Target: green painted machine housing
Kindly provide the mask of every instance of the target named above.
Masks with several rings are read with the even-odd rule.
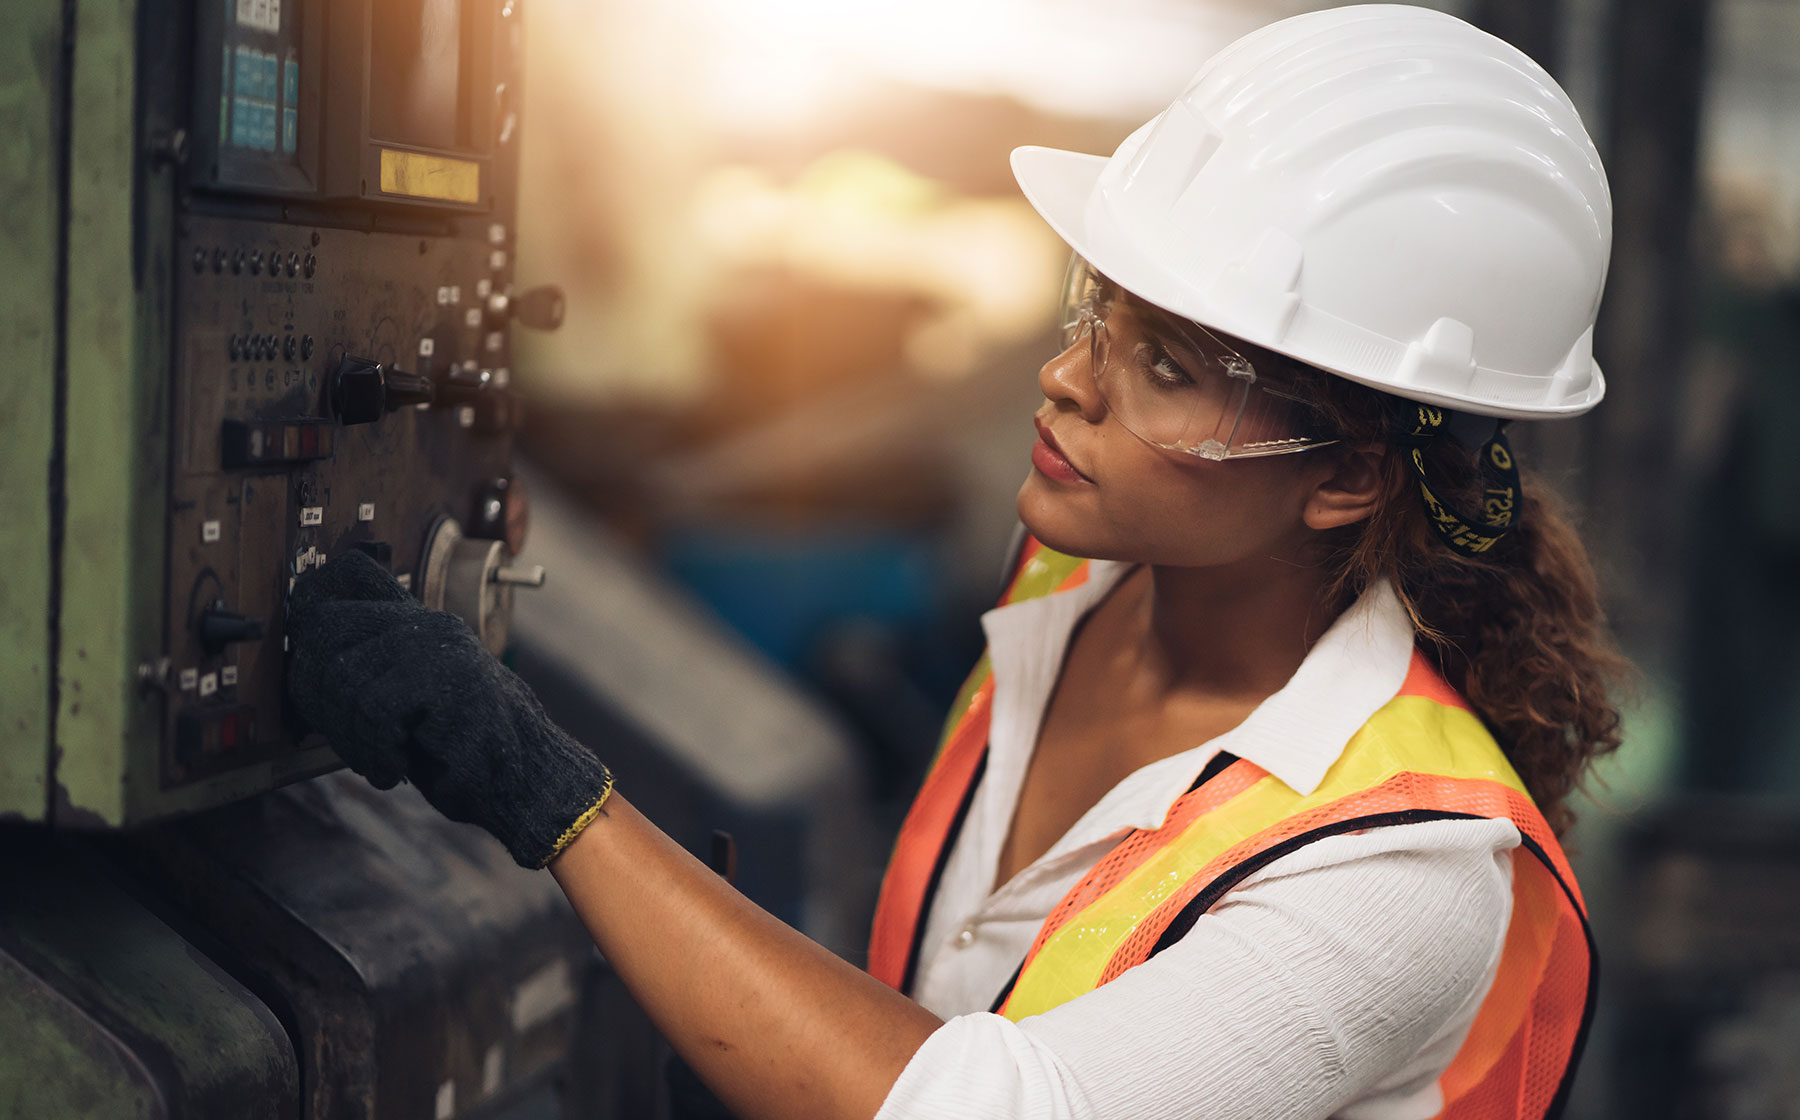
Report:
[[[11,57],[1,72],[8,158],[0,163],[13,220],[6,222],[3,323],[8,349],[21,360],[0,384],[5,525],[0,550],[8,575],[0,595],[0,694],[5,696],[6,736],[0,743],[0,815],[78,825],[117,825],[179,807],[158,803],[142,744],[161,735],[162,699],[137,687],[137,667],[162,645],[162,562],[167,504],[167,398],[170,312],[168,274],[176,165],[157,158],[149,142],[177,127],[171,105],[136,95],[159,84],[141,81],[138,45],[140,6],[130,0],[22,0],[6,5],[0,50]]]
[[[18,0],[0,7],[0,141],[7,155],[0,162],[0,193],[8,210],[0,229],[0,346],[8,356],[0,383],[0,572],[0,731],[0,817],[44,821],[49,806],[52,586],[50,497],[59,356],[59,236],[63,225],[61,195],[64,112],[63,4],[58,0]]]

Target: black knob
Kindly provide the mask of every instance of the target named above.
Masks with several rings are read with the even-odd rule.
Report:
[[[369,359],[347,354],[341,360],[332,381],[331,406],[344,426],[379,421],[386,413],[411,404],[431,403],[435,398],[437,389],[429,379],[397,369],[391,369]]]
[[[283,357],[288,361],[293,361],[296,355],[298,347],[298,340],[293,334],[287,334],[284,339],[282,345]]]
[[[509,314],[521,324],[532,329],[548,331],[557,329],[562,325],[565,309],[565,297],[559,286],[545,285],[530,289],[517,296],[510,298]]]
[[[380,363],[352,355],[344,355],[331,382],[331,406],[342,425],[353,425],[377,421],[385,415],[386,371]]]
[[[229,610],[223,600],[218,600],[202,614],[199,623],[199,636],[208,655],[216,655],[233,643],[262,639],[264,633],[262,621]]]

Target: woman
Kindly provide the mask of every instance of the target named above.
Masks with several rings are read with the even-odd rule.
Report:
[[[1603,395],[1588,347],[1611,235],[1606,180],[1573,108],[1547,75],[1516,51],[1447,15],[1374,5],[1300,16],[1245,37],[1211,60],[1180,99],[1106,160],[1027,148],[1013,156],[1025,193],[1073,248],[1063,351],[1040,370],[1039,440],[1018,505],[1029,538],[1004,604],[984,618],[990,640],[902,834],[882,895],[867,974],[840,961],[748,903],[636,813],[596,757],[566,737],[456,620],[424,610],[366,558],[348,553],[297,586],[291,616],[294,700],[354,767],[384,788],[408,777],[447,815],[487,826],[525,866],[548,866],[631,991],[700,1076],[744,1117],[1542,1116],[1560,1109],[1591,1005],[1592,960],[1579,897],[1554,837],[1585,764],[1618,743],[1605,681],[1613,667],[1584,550],[1552,504],[1521,484],[1498,418],[1578,414]],[[383,686],[387,665],[431,662],[439,687],[427,696]]]

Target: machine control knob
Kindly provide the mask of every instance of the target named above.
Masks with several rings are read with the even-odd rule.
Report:
[[[373,360],[353,355],[344,355],[331,382],[331,406],[344,426],[379,421],[386,413],[411,404],[429,403],[435,399],[437,389],[429,379],[385,366]]]
[[[346,354],[341,360],[331,383],[331,405],[341,424],[354,425],[378,421],[385,413],[386,371],[382,365],[369,359]]]
[[[390,411],[409,405],[432,403],[436,397],[436,387],[432,380],[424,376],[403,371],[396,368],[388,368],[386,375],[385,408]]]
[[[506,387],[495,378],[493,370],[466,366],[451,366],[436,382],[440,399],[454,404],[472,407],[471,425],[478,433],[486,435],[499,434],[513,430],[519,424],[520,404]]]
[[[486,320],[490,330],[504,329],[513,320],[532,329],[549,331],[558,329],[562,324],[565,312],[565,298],[561,288],[552,284],[532,288],[515,296],[498,292],[492,293],[488,298],[485,310]]]
[[[229,645],[240,642],[258,640],[264,636],[263,621],[230,610],[222,599],[216,601],[201,614],[198,629],[202,644],[209,656],[219,654]]]
[[[456,614],[468,624],[488,650],[498,655],[506,648],[514,586],[541,587],[545,579],[543,567],[511,568],[505,543],[499,540],[465,537],[455,519],[446,517],[434,525],[425,548],[418,585],[420,598],[428,607]]]
[[[438,381],[437,388],[440,395],[448,400],[467,402],[483,395],[488,392],[492,379],[491,371],[484,368],[469,368],[453,365]]]

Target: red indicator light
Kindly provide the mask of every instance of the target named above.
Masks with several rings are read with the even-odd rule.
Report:
[[[300,452],[303,457],[315,457],[318,450],[318,429],[310,424],[300,429]]]
[[[219,745],[222,750],[234,749],[237,744],[238,721],[236,714],[227,714],[219,720]]]
[[[290,425],[284,427],[282,431],[283,459],[292,460],[298,456],[299,444],[299,432],[296,426]]]

